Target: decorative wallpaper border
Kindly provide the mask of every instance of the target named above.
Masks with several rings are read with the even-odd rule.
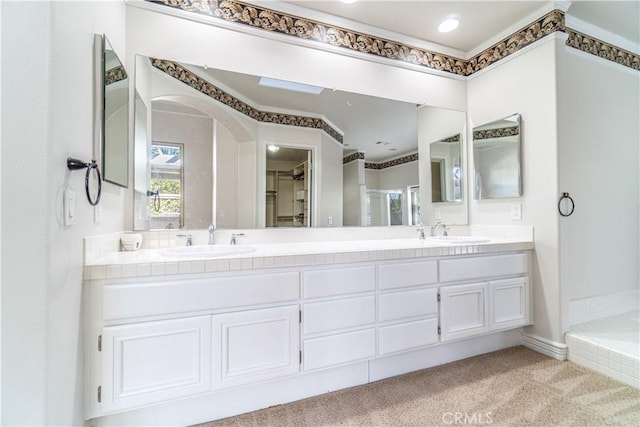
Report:
[[[339,132],[322,119],[296,115],[277,113],[265,111],[261,111],[238,99],[231,95],[177,63],[173,61],[154,58],[150,58],[152,66],[196,90],[229,107],[251,118],[260,122],[309,128],[320,129],[337,141],[342,144],[344,139]]]
[[[395,166],[400,165],[420,160],[418,153],[414,153],[406,156],[379,163],[369,162],[365,162],[365,169],[380,170]]]
[[[365,158],[365,153],[363,152],[355,152],[343,158],[343,165],[351,162],[357,160],[364,160]]]
[[[567,28],[568,39],[566,44],[571,47],[617,63],[635,70],[640,70],[640,56],[628,51],[584,34],[571,29]]]
[[[467,75],[470,75],[483,69],[490,65],[511,55],[546,36],[558,31],[565,31],[565,16],[563,12],[559,10],[554,10],[520,30],[481,52],[467,61]]]
[[[144,0],[151,3],[202,15],[267,31],[272,32],[379,57],[398,61],[460,76],[469,76],[500,60],[505,58],[548,35],[558,31],[568,33],[567,45],[618,63],[636,70],[640,70],[640,56],[565,27],[565,14],[560,10],[554,10],[525,27],[467,60],[408,45],[301,17],[291,15],[233,0]]]
[[[496,138],[512,136],[519,135],[519,126],[515,126],[513,127],[509,127],[492,129],[482,130],[473,131],[473,139],[476,140]]]
[[[460,142],[461,138],[461,134],[456,134],[456,135],[449,137],[443,139],[438,142],[451,143],[456,142]]]
[[[105,71],[105,86],[124,80],[128,78],[125,68],[122,66],[118,66]]]

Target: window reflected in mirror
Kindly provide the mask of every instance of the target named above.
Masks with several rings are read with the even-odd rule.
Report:
[[[157,143],[153,142],[151,148],[151,191],[155,197],[150,197],[151,227],[169,229],[182,228],[184,224],[183,201],[183,156],[184,148],[182,144]]]

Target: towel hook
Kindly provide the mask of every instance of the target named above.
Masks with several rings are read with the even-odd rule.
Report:
[[[98,165],[95,160],[91,160],[91,162],[83,162],[77,159],[69,157],[67,160],[67,166],[68,170],[77,170],[86,169],[85,180],[85,190],[87,198],[89,202],[92,206],[96,206],[99,202],[101,197],[102,181]],[[90,192],[89,186],[89,182],[91,171],[95,169],[97,176],[98,186],[98,190],[95,199],[92,199]]]

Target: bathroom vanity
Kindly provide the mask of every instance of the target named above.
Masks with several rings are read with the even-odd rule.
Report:
[[[301,244],[268,245],[253,252],[212,259],[167,259],[160,249],[108,258],[85,267],[86,417],[94,425],[120,424],[188,424],[221,418],[369,382],[519,344],[519,328],[531,323],[530,275],[532,242],[515,241],[459,244],[403,239],[396,241],[332,242]]]

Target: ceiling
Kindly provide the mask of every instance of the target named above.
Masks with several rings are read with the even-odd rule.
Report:
[[[484,48],[503,31],[519,21],[528,24],[536,13],[550,4],[544,1],[394,1],[360,0],[352,4],[346,4],[340,1],[299,1],[248,1],[273,9],[399,41],[404,37],[454,50],[465,56],[480,48]],[[259,77],[201,67],[196,72],[202,76],[209,75],[213,83],[217,83],[253,106],[268,111],[284,111],[300,115],[324,116],[344,133],[345,152],[364,150],[367,161],[380,161],[417,151],[417,117],[415,104],[390,100],[326,89],[319,95],[310,95],[279,89],[264,88],[258,85]],[[636,44],[640,44],[640,0],[627,1],[574,1],[571,5],[568,14],[625,38]],[[450,33],[439,33],[436,28],[442,19],[456,16],[460,21],[460,28]]]
[[[301,93],[283,89],[275,89],[259,85],[260,76],[251,75],[209,68],[200,67],[196,73],[260,110],[312,116],[322,116],[344,133],[343,141],[347,152],[358,150],[365,151],[367,161],[381,161],[404,154],[417,151],[417,121],[416,104],[329,89],[325,89],[318,95]]]

